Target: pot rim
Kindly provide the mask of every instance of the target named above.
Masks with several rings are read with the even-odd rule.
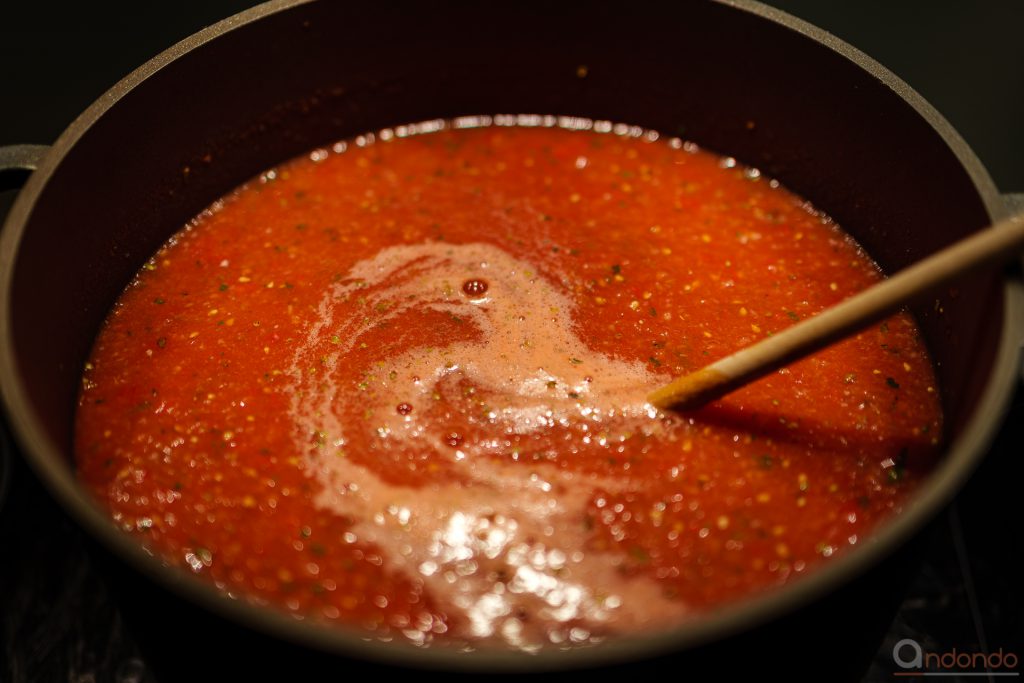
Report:
[[[889,520],[858,548],[792,583],[760,595],[750,596],[667,630],[616,637],[596,647],[565,650],[546,649],[533,655],[487,647],[469,653],[445,647],[420,648],[366,640],[366,632],[299,621],[284,613],[228,598],[208,583],[160,561],[133,538],[120,530],[77,483],[73,472],[32,411],[14,356],[10,300],[12,272],[20,239],[37,200],[55,170],[97,120],[142,82],[184,55],[233,30],[316,0],[273,0],[223,20],[188,37],[143,64],[102,95],[64,131],[23,188],[9,214],[0,238],[0,392],[11,429],[28,463],[63,508],[109,550],[156,583],[222,617],[279,638],[341,655],[408,666],[474,671],[506,671],[549,670],[625,662],[698,646],[782,617],[847,583],[881,561],[938,514],[965,482],[987,450],[1003,418],[1016,381],[1020,350],[1020,331],[1024,329],[1024,287],[1018,278],[1005,278],[1003,328],[987,386],[962,434],[947,446],[942,461],[899,515]],[[935,130],[967,172],[993,222],[1008,212],[988,172],[957,132],[928,102],[884,66],[835,36],[785,12],[751,0],[715,0],[721,4],[792,30],[847,59],[892,90]]]

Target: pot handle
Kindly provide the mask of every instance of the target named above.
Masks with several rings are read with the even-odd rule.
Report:
[[[0,146],[0,191],[16,189],[22,186],[29,173],[36,170],[49,151],[50,147],[45,145],[27,145]]]
[[[0,192],[20,188],[30,173],[38,167],[50,148],[44,145],[14,145],[10,146],[0,146]],[[6,494],[10,477],[10,463],[12,450],[6,426],[0,415],[0,507],[2,507]],[[0,214],[0,226],[4,217]]]

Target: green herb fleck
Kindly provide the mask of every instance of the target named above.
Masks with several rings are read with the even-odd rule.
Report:
[[[894,460],[894,465],[887,470],[888,479],[890,483],[897,483],[902,480],[905,474],[906,464],[908,456],[908,452],[906,448],[902,448]]]

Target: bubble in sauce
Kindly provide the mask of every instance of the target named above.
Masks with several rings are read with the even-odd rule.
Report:
[[[462,288],[463,292],[468,296],[472,298],[478,298],[483,296],[488,290],[488,285],[487,281],[479,278],[472,278],[467,280],[463,283]]]

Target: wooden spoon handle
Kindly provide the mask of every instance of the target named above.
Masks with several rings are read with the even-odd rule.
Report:
[[[663,408],[694,409],[837,341],[891,314],[934,289],[962,275],[990,264],[1007,261],[1024,248],[1024,214],[1019,214],[972,235],[901,271],[897,274],[816,315],[690,374],[678,378],[647,395],[651,404]]]

